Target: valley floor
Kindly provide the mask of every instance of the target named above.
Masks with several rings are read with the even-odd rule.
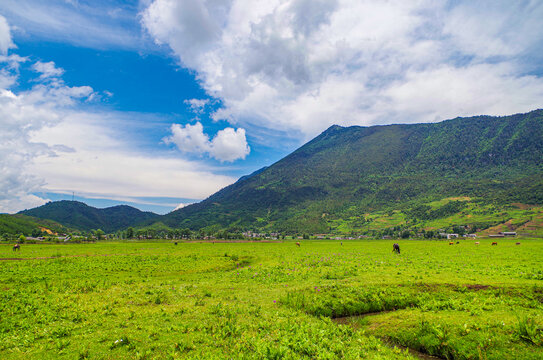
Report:
[[[498,239],[498,246],[491,246],[491,240],[460,240],[460,244],[450,245],[448,241],[384,240],[328,241],[301,241],[299,248],[294,242],[272,243],[199,243],[139,242],[56,245],[22,245],[20,252],[14,253],[11,246],[0,244],[0,273],[0,359],[181,359],[190,358],[281,359],[403,359],[424,358],[428,354],[447,359],[542,359],[543,353],[543,239]],[[392,242],[400,243],[401,254],[392,254]]]

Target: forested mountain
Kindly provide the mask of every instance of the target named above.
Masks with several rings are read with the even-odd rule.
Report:
[[[28,210],[19,212],[25,215],[32,216],[37,218],[54,220],[66,226],[80,230],[87,231],[94,229],[101,229],[106,232],[112,232],[132,226],[145,221],[160,217],[152,212],[143,212],[135,208],[125,205],[116,206],[100,209],[89,206],[81,202],[75,201],[57,201],[55,202],[50,202],[42,206]]]
[[[470,197],[482,202],[508,204],[512,203],[543,204],[543,109],[528,113],[502,117],[481,116],[448,120],[440,123],[362,127],[358,126],[347,127],[333,126],[300,148],[276,163],[258,171],[221,190],[202,202],[188,206],[161,217],[160,221],[169,226],[179,228],[265,229],[283,231],[328,231],[335,220],[356,217],[363,218],[363,214],[378,211],[409,210],[425,203],[449,197]]]

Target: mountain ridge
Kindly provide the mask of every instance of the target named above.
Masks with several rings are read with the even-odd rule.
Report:
[[[101,229],[106,232],[112,232],[136,225],[147,220],[157,218],[160,216],[149,211],[148,213],[127,205],[120,205],[104,208],[96,208],[81,202],[75,201],[62,200],[48,203],[39,207],[22,211],[17,213],[43,219],[49,219],[60,223],[69,227],[84,231],[88,231],[97,229]]]
[[[368,127],[357,126],[345,127],[334,125],[287,156],[252,176],[240,179],[235,183],[220,190],[203,201],[164,215],[161,220],[169,226],[196,229],[204,227],[229,228],[271,228],[296,231],[306,230],[325,231],[330,227],[318,217],[329,212],[341,217],[343,207],[354,206],[362,212],[372,209],[383,209],[393,203],[400,207],[422,199],[435,200],[441,197],[470,195],[484,198],[488,201],[519,201],[528,200],[538,203],[543,202],[541,183],[543,148],[543,110],[535,110],[529,113],[497,117],[490,116],[460,117],[436,123],[380,125]],[[518,189],[511,190],[514,183],[519,183]],[[307,225],[297,226],[296,222]]]
[[[159,224],[158,228],[206,229],[210,231],[226,230],[238,232],[246,230],[279,231],[289,233],[358,230],[366,228],[369,221],[378,221],[367,215],[377,212],[393,218],[394,213],[401,212],[404,223],[421,224],[419,217],[431,219],[435,214],[450,214],[450,208],[460,211],[491,211],[480,204],[543,204],[543,110],[539,109],[528,113],[497,117],[489,116],[460,117],[435,123],[378,125],[374,126],[331,126],[313,139],[278,161],[239,178],[236,182],[218,191],[202,201],[161,216],[122,204],[99,210],[79,202],[59,201],[19,213],[56,221],[68,227],[85,231],[100,228],[108,233],[131,226],[143,228]],[[445,200],[443,209],[427,205],[450,198],[470,198],[473,203],[447,205]]]

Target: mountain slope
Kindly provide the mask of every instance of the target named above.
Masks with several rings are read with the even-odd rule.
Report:
[[[169,226],[196,229],[202,228],[271,229],[283,231],[327,231],[334,220],[378,210],[408,209],[421,203],[457,196],[470,196],[486,202],[543,204],[543,110],[537,110],[529,113],[502,117],[482,116],[456,119],[430,124],[398,125],[363,127],[346,127],[334,126],[278,162],[221,190],[202,202],[185,207],[162,217],[161,221]]]
[[[41,233],[65,233],[73,231],[56,222],[49,220],[40,219],[19,214],[12,215],[6,214],[0,214],[0,234],[22,234],[28,236],[33,235],[37,235]]]
[[[158,218],[158,215],[150,212],[143,212],[135,208],[126,205],[122,205],[101,209],[92,207],[80,202],[74,201],[58,201],[54,202],[50,202],[42,206],[19,212],[22,214],[43,219],[50,219],[69,227],[75,228],[80,230],[87,231],[94,229],[101,229],[106,232],[111,232],[129,227],[142,222]]]

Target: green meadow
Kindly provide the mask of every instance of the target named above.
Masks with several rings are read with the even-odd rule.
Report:
[[[543,239],[499,239],[496,247],[488,240],[460,240],[459,244],[449,245],[448,241],[396,240],[302,241],[299,247],[292,241],[240,243],[181,242],[177,245],[167,241],[81,244],[22,244],[20,252],[13,252],[10,245],[0,245],[0,258],[9,259],[0,261],[0,359],[7,359],[394,359],[428,358],[428,354],[444,359],[543,359]],[[400,243],[401,255],[392,253],[392,242]]]

